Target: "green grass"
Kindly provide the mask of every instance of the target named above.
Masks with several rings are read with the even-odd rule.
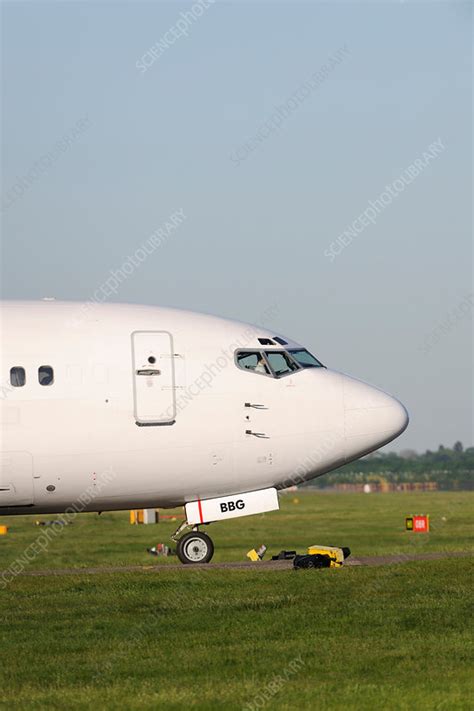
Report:
[[[348,568],[315,571],[169,570],[156,574],[146,572],[55,577],[18,577],[0,592],[0,707],[11,709],[180,709],[249,708],[288,709],[473,709],[470,607],[472,592],[472,564],[470,559],[448,559],[370,568]],[[473,493],[355,495],[299,494],[286,496],[280,512],[217,524],[208,529],[216,543],[216,560],[243,560],[248,549],[265,542],[271,552],[294,547],[301,551],[310,543],[349,545],[355,555],[469,550],[472,543]],[[127,514],[104,514],[100,517],[85,514],[63,530],[28,568],[79,567],[125,564],[173,565],[177,559],[158,561],[144,552],[145,547],[166,539],[177,523],[163,523],[156,526],[129,526]],[[0,569],[7,568],[42,531],[27,517],[1,520],[12,528],[0,541]],[[430,535],[405,533],[403,526],[405,513],[430,513],[433,526]]]
[[[474,492],[393,494],[331,494],[299,492],[282,496],[281,511],[216,523],[204,529],[212,536],[216,547],[214,561],[244,560],[247,550],[265,542],[271,552],[277,552],[283,548],[303,550],[311,543],[348,545],[355,555],[371,555],[397,553],[416,553],[420,551],[470,550],[474,541],[472,518],[474,510]],[[46,550],[29,564],[29,569],[79,567],[129,564],[157,564],[145,549],[158,542],[170,543],[169,537],[179,524],[168,520],[156,526],[131,526],[128,522],[128,512],[78,515],[73,524],[62,529]],[[8,535],[0,538],[0,570],[5,568],[48,528],[35,526],[34,517],[4,517],[1,522],[10,526]],[[409,533],[404,530],[404,516],[413,513],[430,513],[431,533],[427,535]],[[55,516],[39,516],[39,521],[54,520]],[[175,564],[177,559],[162,562]]]

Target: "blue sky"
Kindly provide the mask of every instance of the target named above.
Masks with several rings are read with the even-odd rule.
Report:
[[[271,326],[306,344],[326,365],[353,374],[398,396],[410,409],[411,426],[392,448],[430,449],[459,440],[473,445],[472,314],[472,5],[468,2],[233,2],[202,0],[199,8],[193,2],[16,2],[3,4],[2,187],[2,297],[87,299],[179,209],[187,217],[120,286],[110,300],[191,308],[254,322],[272,305],[277,310]],[[387,189],[395,194],[368,225],[356,221]],[[407,185],[396,183],[418,160],[424,165]],[[332,259],[326,253],[333,242],[347,245]],[[436,140],[444,147],[427,161],[426,154]],[[345,47],[337,65],[330,60]],[[179,35],[186,12],[186,35]]]

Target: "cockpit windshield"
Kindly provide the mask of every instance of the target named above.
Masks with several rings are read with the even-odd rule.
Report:
[[[305,349],[299,349],[297,350],[290,350],[289,352],[292,356],[298,363],[298,364],[304,368],[317,367],[324,367],[322,363],[317,360],[310,352]]]
[[[266,356],[272,370],[276,377],[278,377],[299,370],[297,363],[284,351],[266,351]]]
[[[307,368],[318,367],[325,368],[314,356],[304,349],[292,349],[287,351],[283,350],[259,350],[237,351],[235,356],[236,360],[236,365],[241,369],[268,376],[278,378]]]

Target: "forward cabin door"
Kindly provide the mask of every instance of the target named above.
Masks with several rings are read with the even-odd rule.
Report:
[[[134,413],[136,424],[143,426],[170,424],[174,422],[176,414],[174,364],[173,351],[173,342],[171,334],[165,331],[134,331],[132,335],[132,350],[134,397]]]

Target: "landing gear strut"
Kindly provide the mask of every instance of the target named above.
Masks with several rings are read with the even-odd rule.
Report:
[[[207,534],[196,531],[191,531],[180,538],[177,543],[176,553],[181,562],[185,564],[192,564],[207,563],[212,559],[214,552],[214,546],[212,540]]]

